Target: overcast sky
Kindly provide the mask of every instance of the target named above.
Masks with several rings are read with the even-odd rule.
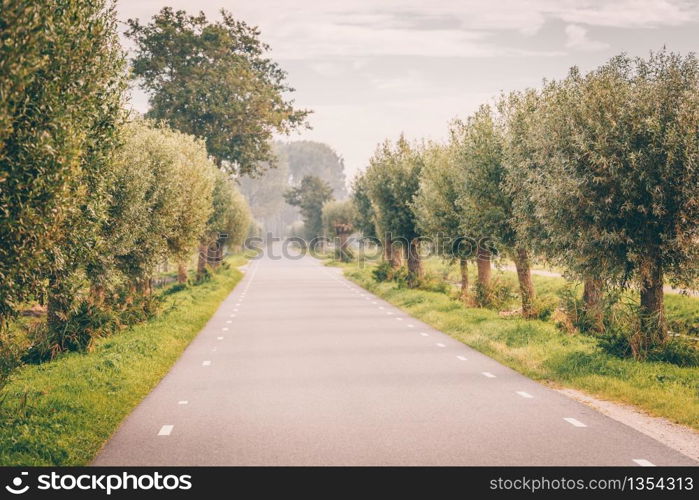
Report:
[[[365,166],[377,143],[405,132],[409,138],[445,138],[449,119],[465,116],[500,92],[540,85],[541,79],[561,78],[573,64],[589,70],[621,51],[640,56],[664,46],[684,53],[697,50],[699,43],[699,0],[252,0],[117,0],[120,19],[139,17],[144,22],[165,5],[193,13],[202,10],[211,18],[223,7],[245,22],[260,27],[263,39],[272,46],[271,56],[288,72],[297,106],[314,110],[310,120],[314,130],[292,135],[290,139],[310,139],[328,143],[344,158],[349,178]],[[147,98],[139,92],[133,93],[132,106],[142,111],[147,110]]]

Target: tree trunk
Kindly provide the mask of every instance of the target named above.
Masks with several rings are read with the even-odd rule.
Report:
[[[49,280],[47,295],[47,325],[49,330],[54,338],[63,330],[64,322],[63,317],[65,307],[64,300],[61,300],[61,288],[57,279],[52,276]],[[57,339],[59,344],[62,344],[61,340]]]
[[[422,265],[419,253],[419,242],[418,238],[413,238],[405,249],[409,275],[409,287],[416,287],[423,276],[423,272]]]
[[[182,261],[177,262],[178,268],[178,282],[181,283],[185,283],[187,280],[187,266],[186,262]]]
[[[394,243],[392,239],[389,235],[386,235],[384,239],[384,259],[389,262],[392,268],[395,269],[399,268],[402,264],[400,256],[400,252],[394,248]]]
[[[658,260],[651,260],[646,264],[641,282],[640,298],[641,306],[641,320],[642,332],[646,339],[647,346],[651,346],[656,341],[665,342],[667,339],[667,325],[664,307],[664,294],[663,287],[664,283],[662,266]]]
[[[583,299],[585,307],[585,312],[591,320],[591,326],[594,331],[599,332],[603,331],[604,327],[602,306],[601,302],[602,298],[602,289],[603,281],[596,278],[589,277],[584,280]]]
[[[461,258],[460,261],[461,287],[460,295],[461,299],[466,305],[470,304],[469,286],[468,269],[468,262],[466,258]]]
[[[197,267],[197,278],[198,280],[202,279],[206,272],[206,268],[208,263],[207,259],[209,245],[205,242],[201,242],[199,246],[198,258]]]
[[[535,316],[536,312],[534,307],[535,291],[532,281],[529,258],[527,252],[524,248],[517,248],[515,252],[515,263],[518,279],[522,304],[522,315],[526,318],[531,318]]]
[[[478,282],[484,289],[488,289],[490,285],[491,275],[491,254],[489,250],[479,247],[477,251],[477,262]]]
[[[347,245],[349,233],[343,231],[339,233],[339,251],[342,262],[349,262],[351,259],[347,252]]]

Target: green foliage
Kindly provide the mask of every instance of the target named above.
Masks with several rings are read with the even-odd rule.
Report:
[[[476,282],[473,286],[472,292],[475,303],[483,307],[498,311],[502,310],[513,301],[516,296],[514,288],[511,284],[505,281],[496,278],[491,281],[489,286],[485,287],[480,282]]]
[[[241,175],[254,174],[264,162],[273,162],[274,158],[270,144],[273,133],[287,133],[305,124],[308,111],[294,109],[293,101],[285,99],[285,94],[294,90],[286,84],[286,73],[275,63],[266,57],[269,47],[261,41],[259,30],[233,18],[231,14],[222,9],[220,21],[209,22],[203,13],[193,16],[165,7],[147,24],[142,24],[136,19],[129,19],[126,34],[136,45],[136,55],[133,61],[133,72],[150,96],[149,117],[165,121],[175,128],[205,140],[209,152],[225,167]]]
[[[416,218],[411,207],[419,188],[420,176],[423,162],[419,147],[411,146],[402,135],[394,145],[387,141],[379,146],[370,160],[370,164],[365,173],[367,186],[367,193],[373,209],[378,234],[382,239],[386,233],[390,233],[393,239],[404,238],[408,243],[419,236]]]
[[[467,244],[457,245],[469,233],[464,233],[462,225],[465,215],[459,202],[466,194],[466,183],[468,179],[463,173],[461,167],[457,163],[457,144],[453,140],[449,145],[429,144],[423,153],[424,166],[421,173],[419,190],[412,205],[421,234],[434,238],[438,245],[436,249],[440,254],[450,257],[472,257],[475,250]]]
[[[374,281],[379,282],[384,282],[388,281],[393,280],[394,270],[388,261],[380,261],[372,270],[372,277]]]
[[[0,107],[0,327],[14,314],[21,302],[41,292],[47,276],[59,277],[72,273],[76,267],[94,257],[101,247],[97,230],[104,216],[105,194],[105,175],[109,168],[111,154],[118,142],[117,127],[121,120],[122,93],[124,89],[123,56],[119,44],[113,7],[105,1],[63,0],[52,2],[30,2],[3,0],[0,12]]]
[[[352,186],[352,192],[351,199],[354,206],[354,216],[353,224],[356,229],[361,232],[364,237],[369,238],[377,238],[376,221],[376,216],[369,195],[369,188],[367,176],[361,173],[354,180]]]
[[[315,176],[305,176],[299,185],[291,188],[284,193],[284,197],[287,203],[293,206],[299,206],[304,224],[304,235],[307,240],[311,240],[322,235],[323,229],[322,216],[322,212],[324,204],[332,199],[332,189],[328,183]]]
[[[324,204],[322,210],[322,221],[324,232],[329,238],[333,238],[342,234],[346,235],[351,234],[354,230],[354,222],[356,218],[354,210],[354,206],[349,199],[344,201],[330,201]]]
[[[659,329],[663,331],[662,285],[666,276],[670,282],[691,286],[697,284],[699,251],[699,206],[696,202],[699,171],[696,165],[699,154],[699,63],[693,54],[683,57],[663,50],[644,59],[619,56],[584,76],[574,68],[564,81],[547,84],[536,107],[534,135],[538,144],[538,167],[529,169],[526,184],[539,224],[548,229],[539,244],[551,260],[581,275],[593,275],[622,286],[633,283],[640,289],[643,312],[660,315]]]

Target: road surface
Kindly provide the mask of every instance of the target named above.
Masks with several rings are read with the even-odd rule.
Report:
[[[96,458],[94,465],[589,465],[698,465],[693,460],[626,426],[525,377],[416,320],[343,278],[338,269],[326,267],[312,257],[276,260],[266,257],[251,262],[246,275],[159,385],[135,409]]]

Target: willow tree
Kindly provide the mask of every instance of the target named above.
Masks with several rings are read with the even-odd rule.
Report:
[[[214,173],[214,183],[212,197],[212,209],[204,230],[200,237],[197,271],[197,276],[200,280],[205,274],[208,267],[215,267],[223,260],[223,250],[226,245],[235,246],[241,245],[249,230],[252,222],[252,218],[248,204],[229,175],[217,169]]]
[[[456,164],[453,145],[442,145],[434,143],[428,146],[423,153],[424,165],[422,171],[419,190],[414,199],[413,210],[416,215],[418,228],[422,234],[431,238],[435,243],[436,250],[446,258],[458,260],[461,278],[461,297],[464,302],[470,303],[468,271],[468,260],[473,257],[475,249],[471,239],[464,236],[462,225],[464,215],[461,211],[460,197],[464,195],[465,180]]]
[[[351,234],[355,231],[354,222],[356,218],[354,206],[351,200],[345,200],[343,201],[332,201],[325,204],[322,210],[322,216],[324,231],[327,237],[332,239],[337,242],[335,246],[337,255],[343,262],[347,262],[351,259],[351,254],[347,247],[348,239]]]
[[[534,303],[535,291],[532,283],[528,252],[525,242],[518,238],[514,223],[513,202],[513,194],[507,183],[508,173],[505,164],[508,143],[505,139],[507,122],[503,115],[498,115],[488,106],[484,105],[465,122],[455,123],[452,132],[463,182],[463,194],[457,201],[462,212],[462,230],[466,233],[476,233],[478,242],[477,259],[480,285],[487,289],[489,285],[491,266],[491,250],[486,242],[492,241],[498,245],[504,254],[512,258],[517,270],[522,306],[523,317],[532,317],[535,313]]]
[[[622,287],[633,283],[640,291],[640,321],[643,337],[635,348],[642,349],[667,339],[662,287],[667,280],[679,286],[696,284],[699,267],[699,165],[699,64],[695,55],[682,56],[662,50],[646,59],[617,56],[601,67],[583,76],[575,68],[565,81],[552,85],[539,119],[547,134],[541,134],[547,169],[542,171],[533,191],[539,217],[549,229],[555,247],[568,249],[560,259],[584,275],[596,275]]]
[[[178,269],[178,280],[181,284],[187,280],[187,263],[205,230],[209,218],[213,210],[213,194],[215,170],[216,166],[210,159],[203,141],[198,140],[192,136],[174,130],[166,132],[169,138],[179,150],[179,162],[175,177],[175,191],[171,194],[178,202],[174,223],[173,230],[168,236],[167,241],[170,255],[177,261]]]
[[[416,216],[412,209],[413,200],[419,189],[419,183],[423,162],[420,148],[409,144],[402,135],[394,145],[387,141],[379,146],[370,160],[370,164],[365,174],[368,188],[368,195],[373,207],[377,227],[382,238],[387,257],[394,267],[400,264],[394,246],[398,243],[403,247],[410,276],[410,285],[414,286],[422,275],[419,244],[419,233]]]
[[[56,318],[71,299],[72,287],[66,284],[69,277],[98,251],[97,229],[104,215],[105,199],[105,175],[109,167],[111,154],[118,143],[117,129],[122,118],[121,109],[124,86],[123,56],[118,40],[114,10],[107,1],[61,0],[50,2],[30,2],[5,0],[0,11],[0,181],[0,325],[15,312],[21,302],[40,293],[47,278],[50,284],[50,318]]]
[[[149,293],[151,279],[156,267],[170,256],[183,220],[178,217],[183,211],[181,196],[183,192],[181,173],[184,156],[181,149],[182,135],[166,127],[158,127],[145,120],[136,120],[125,128],[124,145],[114,159],[120,171],[111,190],[111,216],[106,230],[112,244],[116,268],[126,277],[132,292]]]
[[[354,208],[354,215],[353,224],[356,229],[361,232],[364,238],[372,238],[376,239],[378,235],[376,225],[376,218],[372,204],[368,192],[368,182],[365,173],[363,172],[356,176],[352,183],[351,190],[351,198]]]

